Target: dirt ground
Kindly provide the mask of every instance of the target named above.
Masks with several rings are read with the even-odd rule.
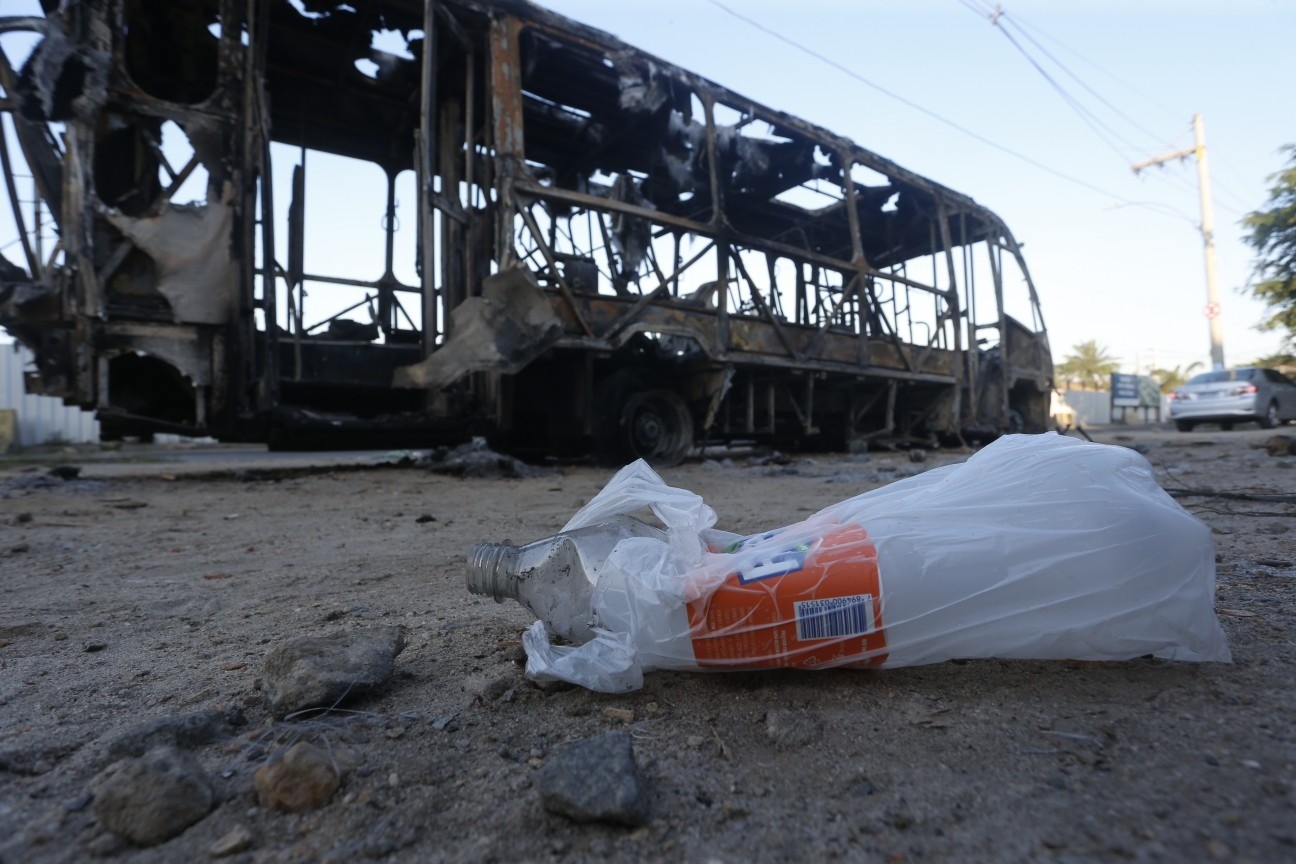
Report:
[[[660,861],[1296,861],[1296,505],[1210,498],[1180,499],[1215,532],[1219,580],[1217,607],[1234,653],[1233,665],[1190,665],[1147,659],[1116,663],[970,661],[902,670],[717,674],[651,673],[643,690],[619,697],[533,687],[519,663],[519,632],[533,620],[524,609],[470,596],[462,579],[468,549],[480,541],[527,541],[555,532],[611,475],[606,468],[568,467],[559,475],[522,480],[455,479],[412,468],[366,468],[374,454],[324,457],[173,448],[0,461],[0,862],[208,860],[212,843],[238,825],[251,830],[252,846],[231,861]],[[145,850],[119,840],[97,824],[88,795],[109,741],[144,720],[237,705],[247,720],[236,737],[195,749],[218,789],[218,808],[173,840]],[[790,523],[828,504],[968,454],[940,450],[918,465],[901,453],[799,457],[786,467],[694,461],[662,473],[669,482],[701,493],[719,511],[721,528],[746,533]],[[388,687],[344,712],[293,725],[270,721],[257,681],[268,649],[287,639],[395,623],[405,627],[407,644]],[[638,830],[574,822],[544,812],[534,785],[538,769],[564,742],[616,728],[629,730],[650,798],[651,820]],[[1107,427],[1096,438],[1143,450],[1166,488],[1296,493],[1296,457],[1270,457],[1260,430],[1194,432]],[[276,747],[298,736],[318,741],[351,767],[338,794],[321,810],[289,815],[257,807],[251,776]],[[79,480],[52,480],[45,468],[65,461],[83,466]]]

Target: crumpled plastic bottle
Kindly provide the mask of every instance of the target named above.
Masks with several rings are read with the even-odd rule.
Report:
[[[641,460],[621,470],[556,536],[522,547],[477,546],[469,562],[470,591],[520,600],[541,618],[524,635],[530,678],[567,681],[607,693],[637,689],[650,669],[897,667],[969,658],[1117,660],[1147,655],[1190,661],[1230,661],[1229,649],[1214,612],[1214,544],[1209,530],[1158,487],[1148,462],[1132,450],[1049,435],[1003,437],[962,463],[938,468],[830,506],[800,523],[745,537],[714,531],[715,513],[697,494],[668,486]],[[665,526],[665,532],[627,515],[648,506]],[[552,645],[551,632],[577,645]]]

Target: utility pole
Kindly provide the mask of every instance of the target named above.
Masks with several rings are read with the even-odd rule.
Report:
[[[1192,157],[1196,157],[1201,213],[1201,228],[1204,250],[1208,302],[1204,312],[1209,322],[1212,369],[1219,370],[1225,367],[1223,348],[1222,325],[1220,320],[1221,308],[1219,297],[1211,196],[1203,120],[1199,113],[1193,116],[1194,148],[1158,156],[1131,166],[1135,173],[1154,165],[1159,166],[1173,160],[1182,160]]]

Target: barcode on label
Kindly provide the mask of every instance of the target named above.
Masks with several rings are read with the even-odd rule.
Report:
[[[797,641],[808,641],[866,635],[874,630],[873,596],[868,594],[856,595],[800,601],[793,604],[796,621]]]

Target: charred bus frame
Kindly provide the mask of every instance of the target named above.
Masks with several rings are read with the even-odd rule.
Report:
[[[59,238],[51,256],[23,236],[25,267],[5,265],[0,323],[37,353],[30,388],[97,411],[107,435],[171,432],[283,443],[447,442],[485,433],[510,449],[676,458],[697,442],[743,439],[839,448],[882,437],[978,434],[1044,428],[1052,370],[1039,302],[1016,239],[996,215],[967,198],[814,125],[764,106],[596,31],[521,0],[61,0],[44,0],[46,18],[0,20],[0,30],[37,29],[42,38],[20,71],[0,57],[3,107]],[[372,281],[311,272],[307,258],[307,153],[315,150],[376,164],[387,176],[381,275]],[[413,171],[417,231],[411,279],[396,275],[397,184]],[[279,144],[298,148],[287,207],[274,196]],[[362,299],[313,313],[307,287],[344,286]],[[163,147],[163,127],[178,128],[189,145],[183,164],[171,164]],[[13,158],[0,148],[12,211],[24,232]],[[204,173],[205,200],[176,205],[175,190]],[[400,34],[404,52],[374,47],[376,33]],[[1022,292],[1020,316],[1009,315],[1005,297]]]

